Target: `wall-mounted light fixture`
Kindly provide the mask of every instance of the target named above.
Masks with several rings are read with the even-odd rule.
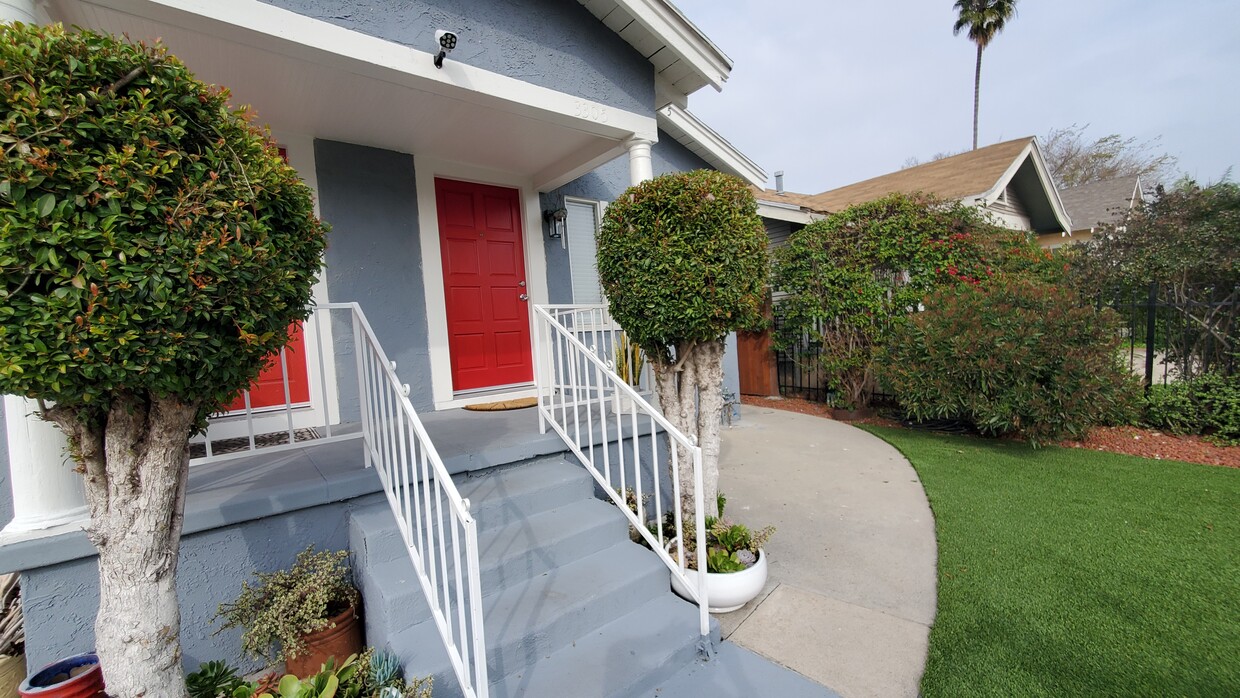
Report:
[[[567,210],[563,208],[552,210],[547,210],[543,212],[543,216],[548,226],[548,236],[553,239],[562,238],[566,228]]]
[[[451,31],[443,30],[436,30],[435,35],[439,50],[434,59],[435,68],[442,69],[444,57],[456,47],[458,39],[457,35]]]

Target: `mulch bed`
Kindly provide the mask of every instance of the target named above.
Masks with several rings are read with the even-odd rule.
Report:
[[[1172,460],[1209,465],[1240,468],[1240,447],[1218,446],[1198,436],[1177,436],[1139,427],[1096,427],[1084,441],[1063,441],[1059,445],[1066,448],[1084,448],[1162,460]],[[831,408],[823,404],[797,398],[776,399],[742,395],[741,402],[746,405],[779,409],[832,419]],[[879,416],[851,422],[900,428],[901,424],[897,421]]]

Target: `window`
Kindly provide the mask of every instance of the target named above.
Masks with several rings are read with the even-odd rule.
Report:
[[[597,230],[602,206],[600,202],[581,200],[565,199],[565,207],[567,214],[565,239],[568,252],[573,300],[574,305],[603,304],[604,298],[597,271],[595,234]]]

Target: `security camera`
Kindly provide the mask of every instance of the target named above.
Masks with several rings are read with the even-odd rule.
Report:
[[[434,63],[437,68],[441,69],[446,55],[456,47],[458,39],[457,35],[451,31],[441,30],[436,30],[435,35],[439,50],[434,59]]]

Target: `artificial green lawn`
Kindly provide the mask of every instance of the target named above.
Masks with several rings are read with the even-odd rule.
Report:
[[[878,427],[864,427],[901,450],[918,471],[934,513],[938,546],[938,605],[922,689],[925,696],[1240,696],[1240,470],[1053,447],[1035,450],[1023,444]]]

